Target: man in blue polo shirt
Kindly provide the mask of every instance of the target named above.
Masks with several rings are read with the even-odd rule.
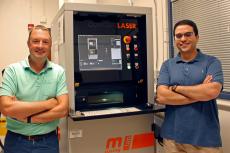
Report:
[[[58,137],[56,131],[60,118],[65,117],[68,113],[68,96],[65,73],[62,67],[49,61],[47,58],[51,50],[52,41],[49,29],[43,26],[39,25],[33,28],[29,35],[27,43],[30,53],[27,59],[17,63],[12,64],[5,68],[2,85],[0,89],[0,110],[7,118],[7,127],[8,131],[5,139],[4,152],[7,153],[59,153]]]
[[[165,116],[161,131],[161,134],[164,139],[164,147],[165,153],[221,153],[221,146],[222,146],[220,133],[220,129],[216,99],[221,91],[223,83],[223,74],[220,61],[215,57],[204,54],[198,49],[196,47],[199,37],[197,26],[192,20],[183,20],[176,23],[174,27],[174,34],[175,44],[179,51],[179,54],[175,57],[164,62],[161,68],[158,80],[157,94],[156,101],[161,104],[166,104],[166,109]]]

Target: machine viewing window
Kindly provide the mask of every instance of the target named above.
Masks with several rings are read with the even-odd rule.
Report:
[[[79,67],[80,71],[87,71],[106,70],[122,70],[122,63],[121,42],[121,36],[119,35],[78,35],[78,41],[79,61]]]
[[[95,104],[95,105],[107,103],[113,104],[116,103],[121,103],[119,104],[123,103],[123,93],[118,91],[108,92],[102,92],[104,93],[96,92],[96,94],[94,90],[94,93],[88,93],[87,103],[88,102],[90,104]]]

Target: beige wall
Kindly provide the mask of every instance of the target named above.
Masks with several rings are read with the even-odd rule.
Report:
[[[60,9],[65,2],[72,3],[85,3],[96,4],[97,2],[97,0],[59,0],[59,7]]]

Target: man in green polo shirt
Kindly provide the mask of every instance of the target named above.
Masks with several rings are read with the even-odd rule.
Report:
[[[45,26],[38,25],[33,28],[29,35],[27,42],[30,54],[27,59],[17,63],[12,64],[5,68],[2,84],[0,91],[0,110],[7,118],[7,127],[8,131],[5,140],[4,150],[6,153],[59,153],[58,137],[57,136],[56,131],[60,118],[65,117],[68,113],[68,93],[66,83],[65,71],[62,67],[49,61],[47,58],[50,53],[52,43],[50,31]]]

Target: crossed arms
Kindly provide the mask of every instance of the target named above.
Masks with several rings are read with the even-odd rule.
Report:
[[[68,94],[62,94],[64,95],[57,96],[57,97],[42,101],[30,102],[22,101],[18,101],[16,98],[8,96],[0,96],[0,110],[5,116],[9,116],[18,120],[22,121],[26,121],[29,116],[32,116],[31,120],[33,124],[34,123],[42,123],[49,122],[62,117],[66,116],[68,113]]]
[[[161,85],[157,87],[157,92],[156,101],[161,104],[176,105],[183,105],[193,103],[200,101],[207,101],[213,99],[215,99],[219,94],[222,88],[222,84],[217,82],[211,82],[212,80],[212,76],[210,75],[208,75],[205,79],[202,84],[195,85],[191,86],[177,86],[173,88],[172,86]]]

